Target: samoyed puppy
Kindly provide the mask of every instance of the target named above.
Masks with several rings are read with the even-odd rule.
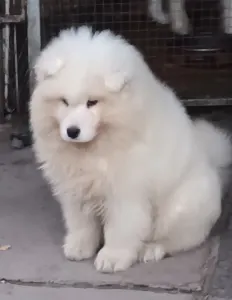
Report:
[[[204,242],[221,213],[221,199],[225,179],[225,170],[231,162],[231,143],[226,133],[203,120],[192,121],[173,91],[158,80],[148,67],[139,51],[121,37],[107,31],[93,33],[87,26],[63,31],[47,45],[38,58],[35,65],[36,85],[30,103],[30,122],[33,133],[35,155],[45,177],[51,185],[54,194],[60,203],[67,232],[63,246],[65,256],[71,260],[82,260],[91,258],[97,253],[95,264],[96,269],[103,272],[112,272],[125,270],[137,261],[158,261],[166,255],[193,248]],[[103,246],[97,254],[102,242]]]

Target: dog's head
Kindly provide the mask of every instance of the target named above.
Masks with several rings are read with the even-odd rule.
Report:
[[[64,31],[56,38],[50,42],[42,52],[36,63],[35,70],[37,84],[31,100],[31,106],[32,124],[36,118],[40,122],[40,126],[46,126],[49,122],[53,124],[53,128],[57,128],[62,140],[70,142],[89,142],[93,140],[106,129],[112,127],[116,128],[135,121],[135,113],[139,112],[141,104],[137,99],[136,87],[137,75],[141,70],[135,72],[139,67],[143,61],[139,52],[120,37],[114,35],[108,31],[93,34],[89,28],[82,27],[77,30],[72,29]]]

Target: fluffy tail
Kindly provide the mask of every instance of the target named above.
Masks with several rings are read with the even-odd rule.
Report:
[[[207,121],[199,119],[195,121],[196,133],[200,142],[208,157],[213,166],[214,166],[220,171],[223,169],[228,168],[232,162],[232,145],[230,137],[227,133],[220,128],[215,126]]]

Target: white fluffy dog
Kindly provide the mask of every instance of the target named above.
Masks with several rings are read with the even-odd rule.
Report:
[[[98,252],[95,262],[97,270],[105,272],[112,272],[126,269],[137,261],[161,260],[165,255],[199,246],[206,238],[221,213],[221,200],[224,177],[222,171],[231,162],[231,147],[229,139],[225,133],[203,120],[191,121],[187,115],[184,108],[173,92],[153,75],[139,52],[122,38],[108,31],[93,33],[89,27],[82,27],[77,30],[73,29],[64,31],[50,42],[38,58],[35,68],[37,83],[30,104],[30,119],[34,137],[34,149],[39,163],[61,205],[67,232],[64,245],[64,253],[70,260],[83,260],[94,256],[104,236],[104,247]]]

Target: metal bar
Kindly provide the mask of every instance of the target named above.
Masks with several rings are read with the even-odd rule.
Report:
[[[11,24],[20,23],[24,21],[25,21],[25,12],[23,8],[23,11],[21,15],[3,15],[5,16],[0,15],[0,24]]]
[[[4,67],[4,94],[5,104],[5,108],[8,109],[9,83],[9,67],[10,49],[10,28],[9,24],[3,24],[5,25],[3,31],[3,43]],[[5,0],[5,14],[8,15],[10,14],[10,0]]]
[[[0,24],[13,24],[20,23],[26,20],[25,5],[25,0],[21,0],[21,14],[19,15],[14,15],[7,12],[3,15],[0,15]]]
[[[184,104],[187,106],[232,106],[232,98],[225,98],[221,97],[223,98],[211,98],[193,99],[183,99],[181,100],[183,104]]]
[[[0,124],[3,124],[5,120],[4,115],[4,108],[5,104],[4,97],[4,75],[3,58],[3,38],[2,29],[0,26]]]
[[[35,61],[40,52],[41,48],[41,39],[40,8],[40,0],[27,0],[27,11],[28,41],[28,57],[29,61],[30,79],[30,92],[32,92],[34,85],[35,80],[34,75],[33,69]]]
[[[21,106],[20,107],[19,94],[19,80],[18,63],[18,47],[17,40],[18,36],[17,35],[17,31],[16,26],[18,26],[14,24],[13,26],[13,30],[14,48],[14,56],[15,74],[15,90],[16,104],[16,108],[17,112],[20,112]],[[17,0],[13,0],[13,5],[15,5],[15,1]]]

